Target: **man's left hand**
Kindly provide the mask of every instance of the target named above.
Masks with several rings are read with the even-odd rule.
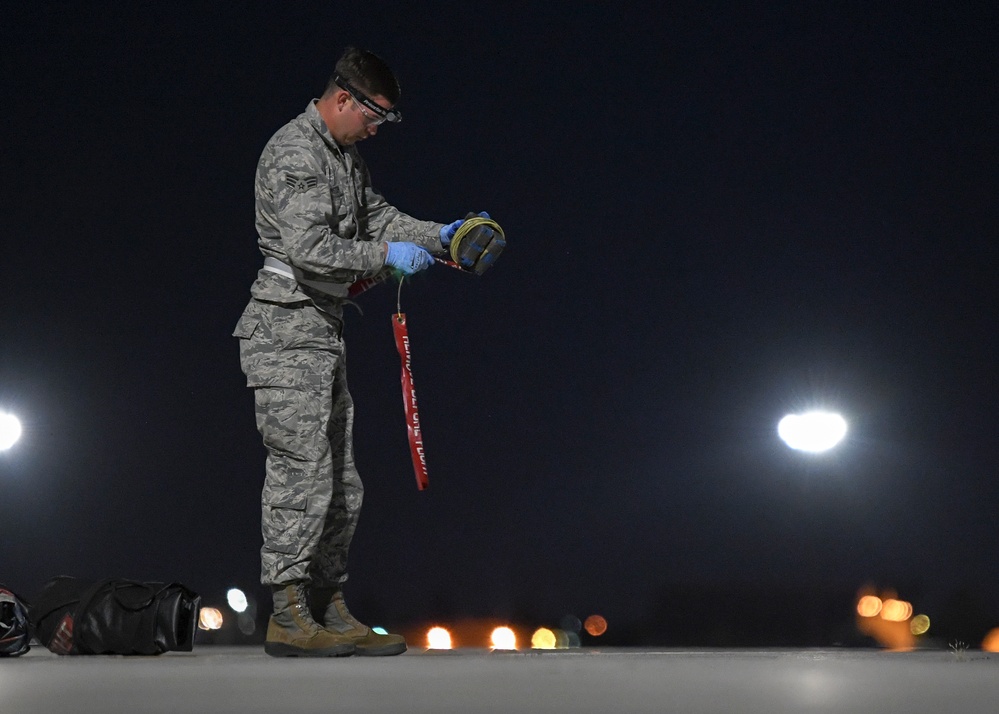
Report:
[[[477,214],[469,213],[465,219],[460,219],[444,226],[440,230],[440,236],[443,247],[448,247],[457,231],[466,220]],[[477,215],[483,218],[490,218],[489,214],[485,212],[479,212]]]

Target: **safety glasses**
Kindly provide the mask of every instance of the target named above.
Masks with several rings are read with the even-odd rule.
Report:
[[[348,92],[357,104],[359,109],[369,125],[379,125],[386,121],[396,123],[402,121],[401,113],[395,109],[386,109],[375,102],[340,76],[336,75],[334,79],[335,84]]]

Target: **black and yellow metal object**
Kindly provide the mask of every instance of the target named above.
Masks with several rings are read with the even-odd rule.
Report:
[[[480,275],[493,265],[506,246],[505,233],[496,221],[471,212],[456,232],[450,243],[450,254],[454,262],[463,269]]]

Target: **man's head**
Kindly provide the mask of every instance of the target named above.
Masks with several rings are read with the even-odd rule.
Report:
[[[334,139],[342,144],[349,145],[375,134],[379,125],[385,121],[396,122],[401,120],[401,115],[393,109],[401,94],[399,83],[386,63],[375,54],[349,46],[336,64],[334,71],[317,106]]]

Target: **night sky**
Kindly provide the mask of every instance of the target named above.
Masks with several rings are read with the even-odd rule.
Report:
[[[260,264],[253,221],[253,174],[266,140],[318,96],[344,46],[355,43],[384,57],[401,79],[403,120],[359,145],[377,186],[395,206],[416,217],[449,222],[472,210],[488,210],[506,231],[510,245],[495,268],[479,278],[437,265],[402,288],[431,487],[418,493],[410,464],[391,323],[397,291],[386,284],[364,295],[346,319],[350,387],[358,409],[355,444],[367,499],[354,543],[347,594],[359,614],[396,623],[461,616],[550,618],[601,611],[614,626],[664,620],[672,592],[720,592],[737,611],[748,591],[856,593],[865,584],[894,589],[932,617],[956,598],[976,602],[991,626],[999,625],[999,447],[994,433],[997,386],[997,19],[996,3],[944,5],[794,2],[626,4],[622,3],[262,3],[125,6],[34,2],[6,12],[1,32],[3,246],[0,323],[0,410],[17,414],[25,426],[22,441],[0,457],[0,580],[30,596],[55,574],[182,581],[215,602],[230,585],[259,590],[259,502],[264,456],[232,333]],[[787,412],[820,406],[839,410],[851,424],[846,443],[818,458],[791,451],[776,436],[776,423]]]

